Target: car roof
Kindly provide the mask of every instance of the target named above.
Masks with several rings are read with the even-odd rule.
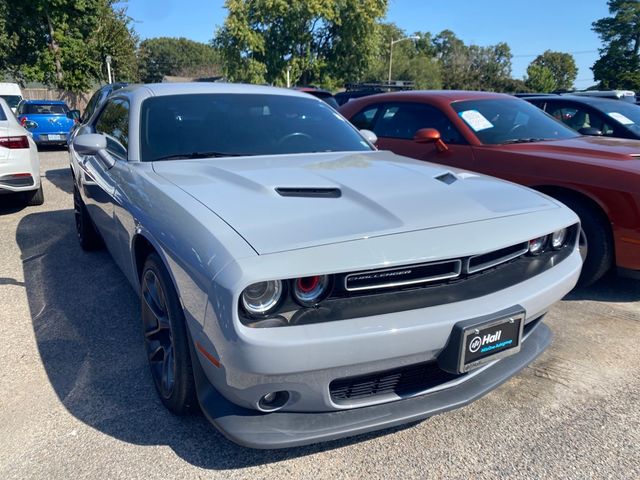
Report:
[[[66,105],[66,102],[62,101],[48,100],[24,100],[25,105],[26,104],[31,104],[52,105]]]
[[[515,99],[511,95],[499,93],[478,91],[452,90],[408,90],[404,91],[376,94],[376,96],[385,96],[385,98],[398,98],[419,100],[421,98],[437,98],[449,101],[457,101],[481,99],[503,98],[510,99]]]
[[[278,95],[309,98],[309,94],[291,89],[257,85],[237,84],[214,82],[189,82],[187,83],[162,83],[135,85],[131,85],[117,90],[115,94],[129,93],[133,95],[158,96],[189,94],[205,94],[209,93],[214,94],[255,94]]]
[[[578,95],[540,95],[535,97],[527,97],[526,100],[534,100],[538,99],[545,100],[555,100],[559,102],[566,101],[570,101],[594,106],[603,105],[611,105],[612,103],[619,104],[620,100],[604,97],[576,96]]]

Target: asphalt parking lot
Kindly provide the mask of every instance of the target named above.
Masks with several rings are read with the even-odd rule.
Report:
[[[156,397],[146,366],[138,317],[138,300],[106,252],[83,253],[75,238],[69,170],[66,151],[46,151],[40,153],[45,192],[44,206],[24,208],[0,198],[0,338],[0,478],[497,478],[640,478],[640,282],[610,277],[591,288],[574,291],[551,311],[546,320],[556,335],[552,347],[522,373],[482,399],[465,408],[407,427],[325,444],[282,451],[253,451],[229,443],[200,415],[178,419],[167,412]]]

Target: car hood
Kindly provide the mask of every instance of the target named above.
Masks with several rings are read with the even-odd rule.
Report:
[[[600,159],[604,160],[623,161],[632,161],[636,162],[640,156],[640,140],[636,140],[616,138],[609,138],[589,136],[583,136],[564,140],[556,140],[545,142],[525,143],[519,144],[494,146],[497,148],[507,149],[532,153],[540,153],[546,156],[550,154],[558,154],[584,158],[586,160]]]
[[[153,167],[155,172],[179,187],[218,215],[251,245],[259,255],[332,243],[478,221],[558,207],[551,199],[534,191],[493,178],[405,158],[389,152],[376,151],[360,153],[323,153],[296,155],[224,158],[154,162]]]

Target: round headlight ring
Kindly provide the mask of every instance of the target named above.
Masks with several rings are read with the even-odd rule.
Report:
[[[293,286],[292,290],[293,298],[300,304],[304,306],[312,306],[316,305],[326,297],[328,293],[330,285],[330,277],[326,275],[315,275],[317,276],[302,277],[293,280]]]
[[[249,315],[259,317],[267,315],[275,310],[279,304],[283,294],[283,283],[279,280],[273,280],[255,283],[245,288],[241,295],[242,306]]]
[[[567,234],[567,228],[553,232],[551,236],[551,246],[554,250],[558,250],[565,246],[568,235]]]
[[[529,241],[529,253],[532,255],[537,255],[541,254],[544,250],[545,245],[547,237],[544,236],[533,239]]]

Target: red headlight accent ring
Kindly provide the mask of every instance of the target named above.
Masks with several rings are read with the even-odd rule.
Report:
[[[304,306],[312,306],[317,304],[325,298],[328,293],[330,284],[330,277],[325,275],[296,278],[293,282],[293,297],[295,301]]]

